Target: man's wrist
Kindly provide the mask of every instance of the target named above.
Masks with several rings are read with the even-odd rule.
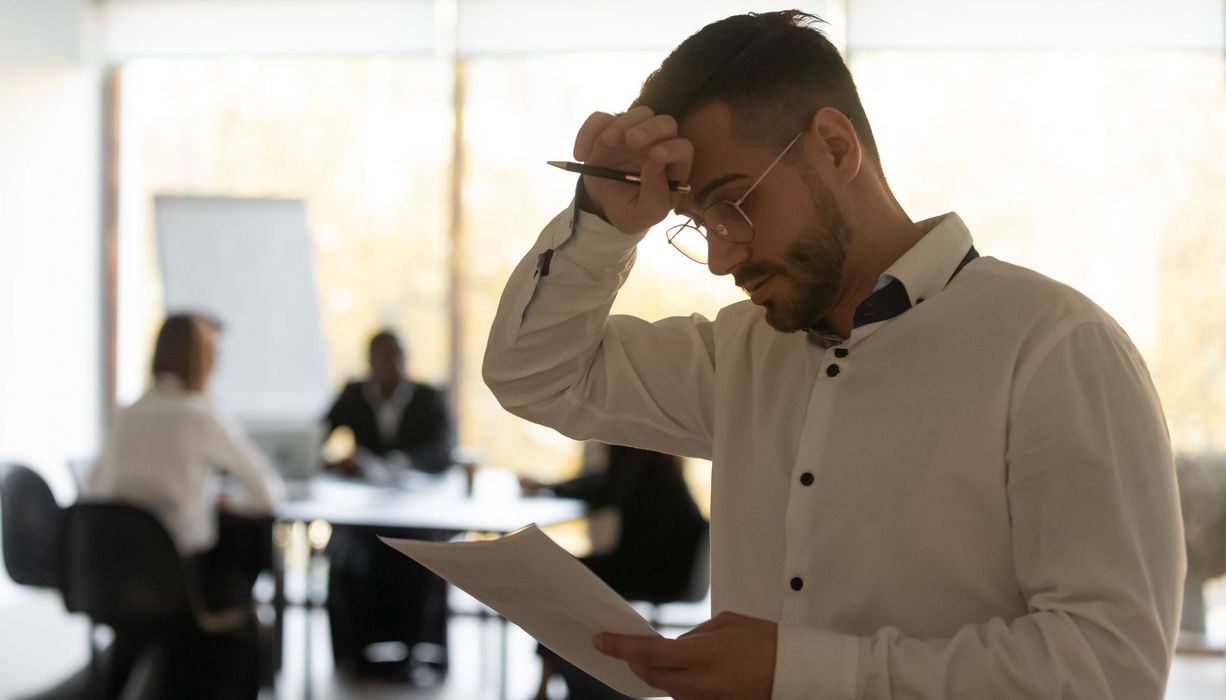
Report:
[[[596,215],[607,223],[611,223],[608,219],[594,202],[586,191],[584,184],[583,176],[579,176],[577,180],[576,191],[575,196],[576,208],[580,211]]]

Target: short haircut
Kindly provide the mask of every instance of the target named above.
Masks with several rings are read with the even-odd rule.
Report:
[[[368,352],[373,352],[376,346],[388,342],[393,343],[404,350],[405,348],[400,336],[394,329],[388,328],[383,328],[374,334],[369,341]]]
[[[208,369],[206,365],[204,336],[206,331],[220,331],[223,326],[219,320],[200,313],[176,313],[166,318],[158,334],[152,362],[152,372],[154,376],[168,374],[177,377],[190,392],[202,392],[207,383]]]
[[[724,103],[731,109],[735,136],[746,142],[781,149],[797,134],[807,129],[812,118],[821,108],[833,107],[849,118],[865,153],[869,156],[880,174],[880,159],[872,131],[848,67],[830,40],[815,26],[823,21],[816,16],[795,10],[785,11],[736,15],[708,25],[682,42],[645,81],[634,105],[647,105],[657,114],[668,114],[681,123],[696,111],[712,103]]]

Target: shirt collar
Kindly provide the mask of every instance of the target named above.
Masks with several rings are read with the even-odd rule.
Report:
[[[414,392],[414,387],[408,379],[402,379],[394,391],[391,397],[385,400],[375,381],[371,379],[363,383],[363,392],[370,405],[376,408],[386,404],[401,406],[407,405],[411,399]]]
[[[953,212],[919,222],[918,226],[928,231],[922,238],[887,269],[883,276],[889,276],[899,281],[905,289],[909,308],[941,291],[966,262],[965,258],[974,245],[971,234],[959,216]]]
[[[899,315],[943,289],[961,269],[978,255],[969,231],[959,216],[953,212],[922,221],[916,224],[927,233],[881,275],[872,293],[857,307],[853,320],[853,329],[888,320]],[[809,332],[811,339],[825,347],[844,341],[822,324]]]
[[[168,372],[160,372],[154,375],[153,387],[157,390],[166,393],[187,393],[187,389],[185,383],[175,374]]]

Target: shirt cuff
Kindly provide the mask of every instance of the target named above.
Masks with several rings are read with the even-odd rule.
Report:
[[[858,692],[859,661],[862,642],[860,638],[805,626],[779,624],[777,630],[776,662],[771,700],[855,700]]]
[[[645,237],[646,233],[630,235],[625,234],[597,215],[572,206],[571,210],[573,217],[570,234],[565,240],[558,242],[557,254],[566,258],[585,268],[624,268],[634,253],[638,243]]]

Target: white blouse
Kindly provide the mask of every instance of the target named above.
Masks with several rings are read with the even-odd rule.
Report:
[[[219,491],[218,470],[227,472],[242,486],[245,499],[236,506],[250,512],[265,513],[284,496],[284,484],[265,456],[244,438],[237,426],[219,418],[205,397],[188,392],[174,375],[159,375],[153,387],[136,402],[118,413],[99,459],[84,491],[90,498],[127,501],[147,507],[161,519],[183,555],[210,549],[216,542],[216,504]]]

